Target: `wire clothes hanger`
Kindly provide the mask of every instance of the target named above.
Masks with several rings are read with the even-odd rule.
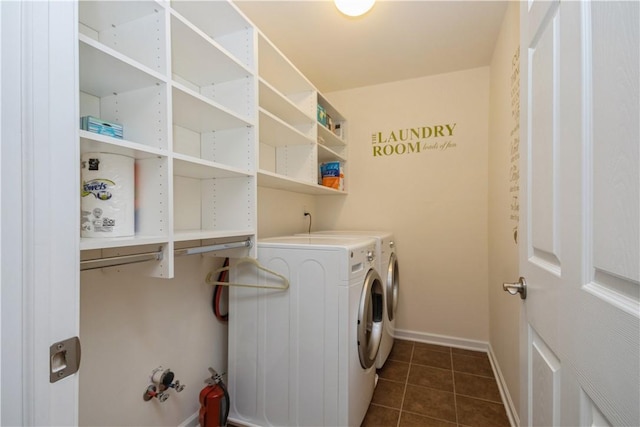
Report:
[[[263,271],[277,277],[283,282],[282,286],[275,286],[256,284],[251,284],[227,282],[221,282],[215,279],[221,272],[230,270],[230,266],[221,267],[209,273],[206,278],[206,282],[212,285],[233,286],[267,289],[272,289],[285,290],[289,288],[289,280],[284,276],[261,265],[256,259],[249,257],[238,259],[236,265],[245,264],[245,263],[252,264],[259,270]]]

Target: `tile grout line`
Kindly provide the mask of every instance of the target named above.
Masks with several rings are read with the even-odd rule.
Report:
[[[460,393],[460,396],[463,397],[470,399],[477,400],[484,402],[498,404],[504,406],[503,402],[495,400],[493,400],[481,397]]]
[[[460,374],[465,375],[486,379],[496,380],[495,376],[491,376],[474,373],[461,371],[458,371]]]
[[[409,363],[407,374],[405,381],[402,399],[401,402],[400,409],[397,422],[396,427],[400,427],[400,422],[402,418],[402,413],[404,405],[404,401],[405,399],[408,382],[409,374],[410,373],[413,356],[414,351],[415,347],[415,343],[412,343],[412,348]]]
[[[457,396],[455,384],[455,377],[453,359],[453,350],[450,349],[451,370],[452,380],[453,393],[454,401],[454,408],[455,420],[456,426],[460,426],[459,425],[457,406]]]
[[[428,419],[440,421],[448,424],[452,424],[451,420],[426,415],[422,413],[404,410],[403,413],[413,414],[414,415],[425,418],[430,418]],[[464,425],[459,425],[462,426]]]

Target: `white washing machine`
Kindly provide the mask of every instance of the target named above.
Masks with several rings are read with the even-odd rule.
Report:
[[[228,386],[231,404],[229,419],[232,424],[252,426],[359,426],[364,418],[375,388],[375,363],[382,335],[383,319],[383,283],[375,268],[375,240],[371,238],[345,238],[325,236],[293,236],[259,240],[257,246],[258,260],[261,266],[287,278],[290,284],[288,290],[230,287]],[[230,282],[243,285],[278,286],[282,280],[248,263],[231,266]]]
[[[392,349],[395,335],[395,321],[397,313],[397,308],[399,292],[399,268],[396,253],[393,233],[385,231],[338,230],[326,230],[324,231],[317,231],[307,235],[340,236],[340,237],[361,236],[373,237],[376,241],[376,246],[377,270],[383,279],[384,291],[384,312],[383,335],[376,363],[376,368],[381,368],[386,361]]]

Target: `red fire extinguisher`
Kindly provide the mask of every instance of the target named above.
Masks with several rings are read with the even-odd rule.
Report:
[[[229,395],[220,375],[212,368],[209,367],[211,377],[206,380],[207,386],[202,389],[199,396],[201,407],[199,413],[199,422],[201,427],[223,427],[227,425],[227,419],[229,414],[230,404]]]

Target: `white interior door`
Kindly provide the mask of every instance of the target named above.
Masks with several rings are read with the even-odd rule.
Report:
[[[640,143],[639,78],[639,3],[607,1],[589,2],[534,1],[521,2],[521,136],[522,140],[521,187],[522,191],[520,269],[528,285],[522,320],[522,404],[520,416],[523,425],[553,426],[640,425],[639,282],[639,147]]]

